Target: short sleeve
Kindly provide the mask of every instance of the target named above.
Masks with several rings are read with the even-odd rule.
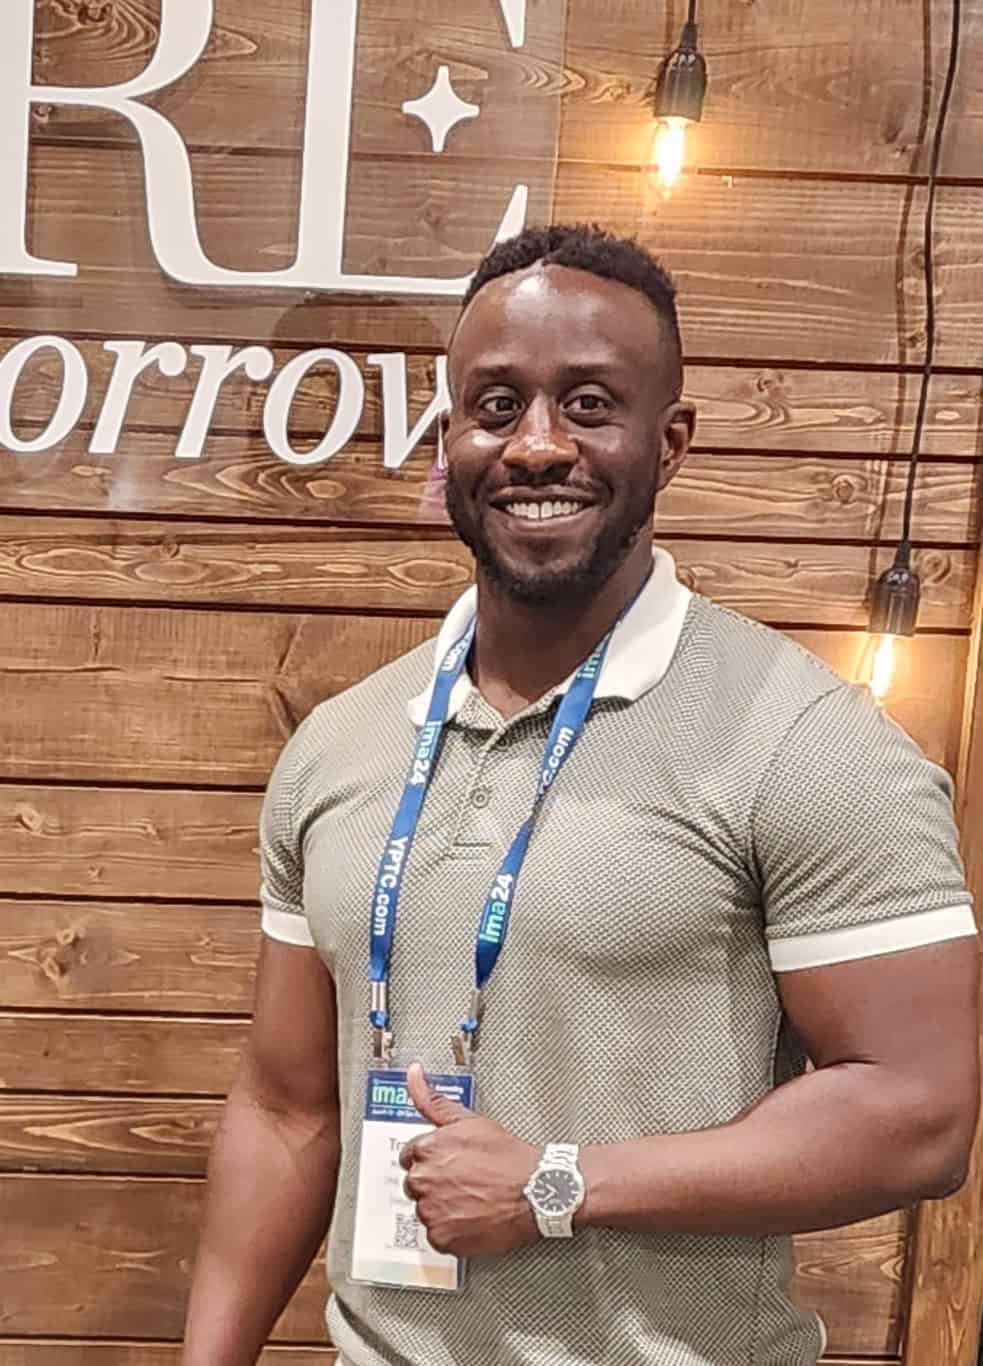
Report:
[[[294,945],[312,947],[314,943],[303,906],[304,872],[302,843],[297,832],[297,815],[294,778],[297,754],[298,731],[282,751],[272,774],[265,794],[260,821],[260,841],[262,929],[271,938]]]
[[[801,715],[776,752],[758,790],[751,821],[751,857],[760,885],[769,954],[774,971],[782,972],[900,951],[975,933],[975,925],[959,853],[950,779],[860,689],[843,686],[826,693]]]

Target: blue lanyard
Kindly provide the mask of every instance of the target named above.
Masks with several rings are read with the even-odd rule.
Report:
[[[475,620],[446,654],[435,677],[426,720],[419,733],[402,794],[379,867],[372,902],[370,936],[371,1025],[375,1060],[389,1061],[393,1039],[388,1008],[388,980],[397,913],[406,864],[428,790],[447,719],[452,691],[464,668],[477,626]],[[579,668],[555,716],[545,748],[532,809],[513,840],[486,898],[478,932],[475,953],[475,985],[469,1013],[451,1042],[458,1063],[467,1063],[479,1023],[482,991],[493,972],[506,939],[516,887],[535,823],[545,798],[576,745],[591,709],[598,680],[614,627]],[[634,597],[619,614],[619,623],[634,601]]]

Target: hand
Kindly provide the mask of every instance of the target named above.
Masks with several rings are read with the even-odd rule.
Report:
[[[410,1066],[406,1086],[419,1113],[436,1128],[410,1142],[402,1150],[399,1161],[408,1174],[403,1182],[408,1196],[416,1202],[418,1217],[425,1227],[434,1250],[463,1257],[502,1255],[539,1239],[539,1231],[522,1189],[539,1163],[540,1150],[519,1140],[498,1124],[431,1090],[420,1064]]]

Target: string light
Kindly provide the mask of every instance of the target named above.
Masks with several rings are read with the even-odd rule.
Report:
[[[656,170],[656,179],[665,194],[669,194],[678,182],[685,163],[687,129],[692,123],[701,121],[707,86],[707,71],[705,59],[698,49],[697,0],[689,0],[688,17],[682,31],[679,45],[663,62],[656,82],[654,112],[657,123],[653,138],[651,160]]]
[[[911,567],[911,532],[914,498],[937,341],[935,282],[934,231],[937,184],[944,134],[959,62],[962,0],[952,0],[949,61],[934,136],[929,170],[923,253],[926,302],[926,345],[906,488],[901,538],[891,567],[878,579],[873,592],[869,628],[870,635],[880,638],[872,656],[870,690],[879,701],[883,701],[891,684],[897,637],[912,637],[916,630],[921,584]]]

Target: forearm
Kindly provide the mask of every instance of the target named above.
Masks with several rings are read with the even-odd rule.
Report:
[[[874,1065],[853,1063],[824,1068],[780,1087],[739,1120],[717,1128],[584,1148],[580,1156],[587,1192],[577,1225],[608,1225],[642,1230],[761,1235],[800,1232],[850,1223],[956,1189],[962,1178],[962,1165],[971,1135],[917,1086],[897,1079],[887,1086]]]
[[[262,1103],[240,1082],[228,1100],[210,1158],[207,1201],[194,1274],[186,1330],[183,1366],[253,1366],[277,1319],[308,1268],[327,1231],[333,1207],[339,1154],[338,1115],[290,1115]]]

